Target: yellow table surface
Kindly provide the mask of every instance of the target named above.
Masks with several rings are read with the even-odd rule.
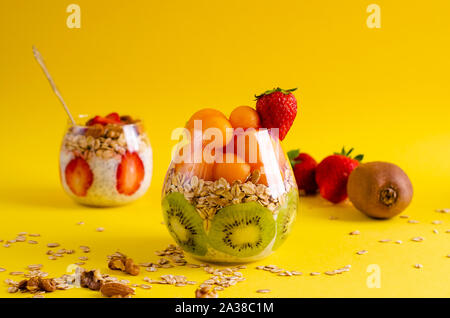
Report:
[[[365,154],[365,161],[383,160],[396,163],[409,174],[415,191],[412,203],[404,213],[420,223],[412,224],[399,217],[384,221],[371,220],[360,213],[347,202],[335,206],[318,197],[302,198],[294,232],[281,249],[266,259],[249,265],[243,272],[247,280],[222,292],[219,297],[450,297],[450,233],[450,214],[434,212],[439,208],[450,208],[449,180],[450,176],[450,22],[448,15],[450,4],[446,1],[375,1],[381,8],[381,29],[369,29],[366,25],[368,1],[169,1],[80,1],[82,23],[80,29],[67,29],[66,1],[35,1],[19,0],[0,2],[0,106],[2,110],[0,117],[0,240],[14,239],[18,232],[40,233],[39,244],[15,243],[8,248],[0,246],[1,281],[10,277],[10,271],[23,271],[28,264],[42,263],[51,276],[61,276],[78,257],[88,255],[85,268],[94,268],[141,284],[145,275],[155,279],[164,274],[181,274],[199,282],[209,277],[203,270],[180,267],[130,277],[107,269],[106,256],[118,250],[141,262],[155,262],[158,258],[154,253],[173,242],[161,220],[160,195],[163,180],[175,141],[169,140],[172,130],[183,125],[194,111],[203,107],[215,107],[227,114],[239,104],[254,105],[253,95],[273,87],[298,87],[299,114],[283,145],[286,150],[299,147],[319,160],[346,144]],[[119,208],[94,209],[75,204],[61,189],[58,173],[58,153],[66,122],[65,115],[31,53],[32,43],[39,49],[73,113],[103,114],[112,111],[138,116],[144,120],[154,151],[154,176],[148,193],[135,203]],[[154,285],[151,290],[138,289],[135,297],[193,297],[196,286],[181,287]],[[256,270],[255,266],[268,264],[304,272],[302,277],[282,277]],[[56,242],[77,252],[54,261],[48,260],[46,243]],[[99,297],[99,293],[84,289],[54,292],[45,297]],[[369,288],[367,268],[372,264],[379,265],[381,288]],[[334,276],[309,276],[309,272],[333,270],[348,264],[353,265],[349,272]],[[26,297],[30,295],[8,294],[6,284],[0,283],[0,297]],[[379,243],[381,239],[403,240],[403,244]],[[79,245],[91,246],[91,254],[80,253]],[[270,294],[256,294],[257,289],[272,289]],[[409,239],[421,235],[426,239],[419,243]],[[364,249],[369,251],[364,256],[355,253]],[[96,232],[97,227],[105,227],[104,232]],[[348,235],[358,229],[361,235]],[[413,264],[422,264],[423,268],[415,269]],[[443,224],[431,224],[440,219]]]

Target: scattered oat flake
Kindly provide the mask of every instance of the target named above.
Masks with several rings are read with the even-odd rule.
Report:
[[[83,221],[79,221],[81,222],[77,222],[77,225],[83,225],[86,223]]]
[[[407,215],[401,215],[398,217],[403,218],[409,218],[409,216]]]
[[[366,250],[361,250],[356,253],[359,255],[367,254],[369,252]]]
[[[397,244],[401,244],[404,243],[400,240],[396,240],[395,243]]]
[[[320,275],[320,272],[312,272],[311,271],[310,276],[316,276]]]
[[[360,233],[360,231],[358,230],[356,230],[351,232],[350,231],[349,235],[359,235]]]
[[[28,240],[28,243],[31,244],[38,244],[38,242],[34,240]]]
[[[30,270],[37,270],[42,268],[44,266],[41,264],[32,264],[30,265],[29,265],[26,267]]]
[[[47,247],[51,248],[58,247],[61,245],[58,243],[49,243],[48,242]]]
[[[16,293],[18,290],[19,289],[15,286],[9,286],[7,291],[9,292],[7,293]]]
[[[336,271],[328,271],[324,272],[324,274],[331,276],[336,274]]]
[[[10,272],[9,275],[18,276],[22,275],[25,273],[21,271],[12,271],[14,272]]]
[[[99,227],[95,230],[98,232],[103,232],[104,230],[104,228],[103,227]]]
[[[56,257],[52,255],[51,255],[47,258],[50,260],[55,260],[58,258]]]
[[[3,247],[8,248],[10,247],[10,244],[3,244]]]
[[[383,239],[378,241],[381,243],[386,243],[391,241],[391,239]]]
[[[272,291],[269,289],[260,289],[255,292],[259,293],[269,293]]]
[[[84,262],[76,262],[75,264],[79,266],[83,265],[86,263]]]
[[[81,261],[87,261],[88,259],[88,257],[84,256],[80,256],[78,259]]]
[[[437,229],[433,229],[433,233],[435,234],[439,234],[439,231]]]
[[[436,225],[441,224],[444,222],[440,220],[435,220],[431,222],[431,223]]]
[[[413,224],[417,224],[420,222],[416,220],[408,220],[408,223]]]
[[[422,264],[421,264],[415,264],[414,267],[419,269],[424,267],[423,266]]]
[[[40,237],[41,235],[37,233],[31,233],[29,234],[28,235],[28,236],[33,237]]]
[[[444,209],[436,209],[436,212],[443,213],[450,213],[450,209],[446,208]]]
[[[0,268],[0,272],[5,272],[7,270],[4,268]]]
[[[424,238],[422,237],[414,237],[410,240],[416,242],[420,242],[424,241]]]

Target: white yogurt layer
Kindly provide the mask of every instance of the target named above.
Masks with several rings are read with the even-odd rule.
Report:
[[[125,204],[135,200],[145,194],[151,183],[152,171],[153,164],[152,161],[152,149],[150,145],[140,146],[141,149],[137,152],[144,166],[144,177],[138,190],[133,195],[127,195],[119,193],[116,187],[117,181],[116,176],[118,167],[122,159],[113,158],[105,159],[97,156],[93,156],[86,160],[93,174],[93,182],[91,186],[88,190],[86,196],[78,196],[74,194],[68,186],[65,179],[65,169],[69,162],[76,156],[71,152],[62,150],[60,154],[60,172],[63,188],[74,200],[82,204],[94,206],[115,206]]]

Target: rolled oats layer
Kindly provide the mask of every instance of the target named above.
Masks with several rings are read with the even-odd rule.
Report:
[[[217,211],[226,206],[242,203],[256,201],[276,214],[279,208],[285,201],[286,195],[295,185],[294,178],[289,167],[285,165],[284,172],[284,180],[282,185],[272,185],[258,184],[260,175],[258,169],[250,175],[246,182],[235,181],[231,184],[223,178],[215,181],[206,181],[195,176],[189,177],[181,173],[176,173],[173,167],[169,169],[164,188],[164,195],[174,192],[178,192],[183,193],[185,198],[193,205],[204,220],[211,220]]]
[[[64,138],[62,148],[63,151],[73,152],[75,155],[79,155],[85,159],[95,156],[105,159],[118,158],[127,151],[140,151],[149,146],[148,139],[145,133],[142,132],[143,129],[141,125],[119,125],[111,124],[104,126],[100,124],[96,124],[92,126],[83,127],[79,126],[71,127]]]

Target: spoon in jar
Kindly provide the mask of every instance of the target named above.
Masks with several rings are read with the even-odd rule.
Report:
[[[49,72],[48,71],[43,59],[40,53],[34,45],[32,46],[33,52],[33,54],[40,66],[48,80],[55,94],[58,98],[63,106],[69,118],[73,125],[75,125],[75,122],[68,108],[61,95],[52,78]]]

